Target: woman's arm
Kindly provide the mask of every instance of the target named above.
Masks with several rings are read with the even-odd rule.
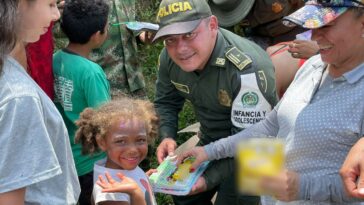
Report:
[[[265,119],[254,125],[234,135],[219,140],[204,146],[204,150],[209,160],[214,160],[229,157],[235,157],[237,145],[241,140],[245,139],[261,137],[276,136],[279,129],[277,117],[277,109],[279,105],[274,109],[270,112]]]
[[[0,193],[0,204],[4,204],[19,205],[24,205],[25,195],[25,188],[20,188],[22,189],[13,190],[8,192],[2,193]]]

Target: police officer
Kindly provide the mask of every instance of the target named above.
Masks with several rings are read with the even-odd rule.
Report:
[[[172,155],[176,147],[176,138],[178,119],[178,114],[182,108],[185,100],[191,101],[197,118],[201,125],[200,130],[200,143],[205,144],[228,136],[248,127],[264,118],[277,101],[276,95],[273,65],[264,50],[255,44],[226,30],[219,28],[217,18],[213,16],[207,2],[203,0],[162,0],[157,18],[160,28],[153,40],[163,40],[165,47],[161,52],[156,91],[155,106],[160,117],[160,136],[162,140],[157,149],[157,156],[159,163],[168,155]],[[237,197],[231,159],[213,162],[196,184],[191,194],[197,195],[173,198],[176,205],[183,204],[211,204],[211,197],[218,191],[217,199],[214,204],[259,204],[259,197],[252,196]]]

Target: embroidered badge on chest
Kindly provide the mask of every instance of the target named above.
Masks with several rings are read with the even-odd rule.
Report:
[[[247,92],[242,95],[241,100],[244,108],[245,107],[254,107],[258,104],[259,100],[259,99],[258,95],[254,92]]]
[[[173,81],[171,81],[177,90],[178,90],[187,94],[191,93],[190,92],[189,87],[186,85],[181,84]]]
[[[259,82],[263,92],[266,93],[267,91],[268,84],[267,81],[266,76],[263,70],[259,70],[261,71],[258,71],[258,76],[260,81]]]
[[[220,104],[227,107],[231,107],[231,99],[229,95],[226,90],[224,90],[220,89],[218,93],[218,99]]]
[[[224,66],[225,64],[225,58],[217,58],[215,64],[216,62],[216,65],[220,66]]]

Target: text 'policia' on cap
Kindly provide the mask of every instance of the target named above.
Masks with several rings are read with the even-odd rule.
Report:
[[[168,35],[181,34],[187,33],[192,31],[200,24],[201,20],[212,15],[210,8],[206,1],[207,0],[163,0],[160,5],[157,17],[157,22],[159,25],[159,29],[155,36],[153,40],[154,41],[161,37]]]

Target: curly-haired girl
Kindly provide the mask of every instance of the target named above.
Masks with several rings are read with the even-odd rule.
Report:
[[[146,174],[138,165],[146,157],[148,150],[148,143],[152,143],[157,136],[158,119],[153,104],[148,101],[128,98],[123,98],[118,100],[114,100],[96,109],[87,108],[81,113],[80,118],[76,123],[79,128],[76,133],[76,143],[81,141],[83,154],[92,154],[101,151],[105,151],[107,155],[106,159],[101,160],[97,162],[94,167],[94,181],[96,181],[98,176],[108,172],[114,178],[118,178],[116,174],[120,172],[124,175],[135,180],[144,193],[146,204],[156,204]],[[93,194],[95,204],[107,201],[118,201],[122,204],[131,204],[131,196],[125,193],[108,193],[102,192],[102,187],[95,184]]]

